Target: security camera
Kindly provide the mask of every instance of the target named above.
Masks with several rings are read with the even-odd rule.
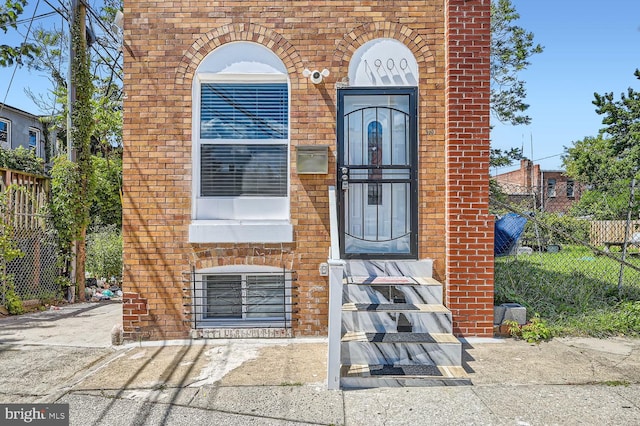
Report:
[[[316,70],[312,71],[306,69],[302,72],[304,77],[309,77],[311,82],[314,84],[318,84],[322,82],[323,78],[323,77],[327,77],[330,73],[328,69],[324,69],[321,71]]]

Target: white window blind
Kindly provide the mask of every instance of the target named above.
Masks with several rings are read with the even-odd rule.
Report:
[[[286,83],[201,83],[201,106],[200,135],[201,139],[288,139],[288,88]]]
[[[202,197],[215,196],[248,196],[271,197],[287,197],[287,145],[262,145],[252,144],[224,145],[202,144],[200,153],[201,167],[200,191]]]
[[[265,319],[280,320],[285,318],[285,282],[284,275],[272,274],[265,275],[210,275],[205,277],[206,289],[206,309],[204,318],[213,319]]]

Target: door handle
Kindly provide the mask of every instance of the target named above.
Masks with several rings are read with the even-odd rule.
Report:
[[[344,192],[345,191],[348,189],[348,182],[349,178],[348,173],[348,168],[346,167],[342,167],[341,170],[342,175],[341,178],[342,183],[341,184],[341,188]]]

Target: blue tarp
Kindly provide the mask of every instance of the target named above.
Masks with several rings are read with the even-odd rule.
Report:
[[[508,213],[495,222],[494,253],[497,256],[509,254],[513,248],[514,248],[524,229],[527,219],[524,217],[514,213]]]

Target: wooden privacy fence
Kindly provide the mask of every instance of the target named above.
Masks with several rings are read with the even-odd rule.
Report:
[[[603,221],[591,221],[590,232],[590,243],[595,246],[603,246],[607,242],[614,242],[623,243],[625,234],[626,224],[626,220],[607,220]],[[630,240],[635,233],[640,233],[640,220],[635,220],[630,222],[629,235],[628,237]]]
[[[7,207],[7,214],[11,217],[7,218],[16,229],[44,229],[46,226],[43,216],[43,208],[47,205],[51,180],[47,177],[8,169],[0,168],[0,190],[4,194],[7,188],[11,188],[8,194]]]

